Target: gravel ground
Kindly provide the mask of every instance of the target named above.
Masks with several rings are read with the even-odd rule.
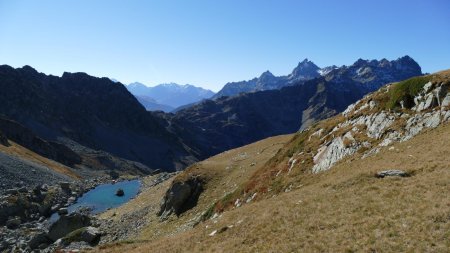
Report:
[[[69,177],[56,172],[44,166],[39,165],[30,161],[25,160],[20,158],[5,154],[0,152],[0,196],[8,189],[25,186],[26,187],[32,187],[41,184],[54,184],[61,181],[74,181]]]

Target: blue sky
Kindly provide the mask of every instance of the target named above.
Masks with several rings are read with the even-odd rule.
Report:
[[[29,65],[44,73],[58,75],[64,72],[84,72],[96,76],[107,76],[126,83],[138,81],[151,85],[167,82],[189,83],[218,91],[226,82],[250,79],[268,70],[277,75],[288,74],[303,58],[308,58],[320,66],[351,64],[359,58],[368,59],[394,59],[407,54],[414,58],[422,66],[424,73],[450,68],[450,0],[407,0],[347,1],[233,0],[220,1],[180,0],[142,1],[96,0],[59,1],[39,0],[0,0],[0,63],[18,67]]]

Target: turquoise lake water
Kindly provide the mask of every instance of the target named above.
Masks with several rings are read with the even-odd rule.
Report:
[[[102,184],[87,192],[77,199],[77,202],[69,206],[68,209],[69,213],[72,213],[80,208],[87,207],[91,208],[91,213],[96,214],[104,211],[110,208],[117,207],[127,202],[132,198],[138,194],[140,186],[140,180],[131,180],[129,181],[124,181],[118,182],[114,184]],[[120,188],[124,190],[124,196],[120,197],[116,196],[116,191]],[[58,219],[59,215],[55,212],[49,220],[54,221]]]

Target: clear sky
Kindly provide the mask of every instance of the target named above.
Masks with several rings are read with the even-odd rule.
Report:
[[[351,64],[359,58],[368,59],[394,59],[407,54],[414,58],[422,67],[425,73],[450,68],[450,0],[343,0],[315,1],[289,0],[177,0],[144,1],[100,0],[55,1],[43,0],[0,0],[0,63],[18,67],[29,65],[46,74],[60,75],[64,72],[84,72],[96,76],[107,76],[126,83],[137,81],[152,85],[166,82],[189,83],[218,91],[226,82],[250,79],[268,70],[277,75],[287,75],[303,58],[308,58],[320,66]]]

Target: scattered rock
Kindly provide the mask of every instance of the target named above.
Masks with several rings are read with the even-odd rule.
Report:
[[[64,215],[68,214],[68,209],[66,208],[61,208],[58,210],[58,214],[60,215]]]
[[[406,177],[411,176],[408,173],[401,170],[384,170],[386,171],[381,171],[376,174],[376,177],[380,178],[389,177]]]
[[[20,192],[16,189],[9,189],[5,191],[5,194],[12,195],[16,195]]]
[[[61,182],[60,185],[61,189],[66,192],[71,192],[70,185],[70,183],[68,182]]]
[[[18,228],[21,223],[21,221],[20,217],[13,217],[15,218],[11,218],[6,221],[6,224],[7,228],[11,229],[15,229]]]

